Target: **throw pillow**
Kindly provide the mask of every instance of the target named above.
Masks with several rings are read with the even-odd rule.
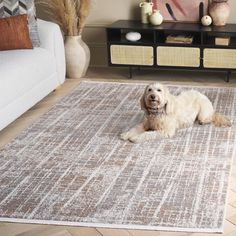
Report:
[[[40,46],[40,42],[37,27],[36,15],[35,8],[34,0],[0,0],[0,18],[2,18],[19,15],[26,14],[28,15],[28,24],[30,35],[31,40],[34,47],[38,47]]]
[[[5,32],[0,34],[0,50],[4,50],[23,49],[31,49],[33,48],[31,40],[29,34],[28,24],[27,15],[21,15],[17,16],[0,19],[0,32]]]

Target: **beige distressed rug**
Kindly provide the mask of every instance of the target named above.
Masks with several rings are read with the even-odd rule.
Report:
[[[0,151],[0,221],[72,225],[79,226],[104,227],[136,229],[202,232],[222,232],[229,175],[235,137],[235,128],[217,128],[211,125],[201,126],[196,124],[192,127],[178,131],[174,138],[140,144],[133,144],[119,139],[119,134],[137,122],[142,116],[139,106],[139,99],[145,86],[144,84],[106,83],[94,82],[83,82],[59,102],[48,112]],[[232,88],[195,88],[208,96],[213,103],[217,111],[227,115],[235,124],[236,102],[236,90]],[[171,91],[176,94],[190,88],[171,86]]]

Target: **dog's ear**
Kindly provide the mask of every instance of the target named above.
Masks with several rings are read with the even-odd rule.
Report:
[[[140,100],[140,105],[142,110],[146,111],[147,109],[145,99],[147,87],[146,87],[144,92]]]
[[[146,111],[147,109],[145,101],[145,93],[144,93],[141,98],[140,101],[140,105],[142,110]]]
[[[170,94],[170,93],[167,87],[164,87],[166,100],[166,114],[170,114],[174,112],[174,102],[175,104],[174,100],[174,96]]]

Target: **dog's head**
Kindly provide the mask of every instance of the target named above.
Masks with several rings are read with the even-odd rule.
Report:
[[[163,111],[168,114],[172,112],[173,108],[173,103],[172,105],[171,97],[169,91],[167,87],[159,83],[154,83],[147,86],[146,87],[143,95],[140,101],[141,107],[141,109],[146,111],[150,110],[154,110],[158,111],[163,112]]]

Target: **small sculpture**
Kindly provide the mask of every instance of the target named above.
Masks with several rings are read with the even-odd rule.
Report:
[[[128,32],[125,36],[127,40],[133,42],[137,41],[141,39],[141,34],[138,32]]]
[[[212,18],[208,15],[206,15],[202,17],[201,20],[202,25],[207,26],[211,25],[212,21]]]

